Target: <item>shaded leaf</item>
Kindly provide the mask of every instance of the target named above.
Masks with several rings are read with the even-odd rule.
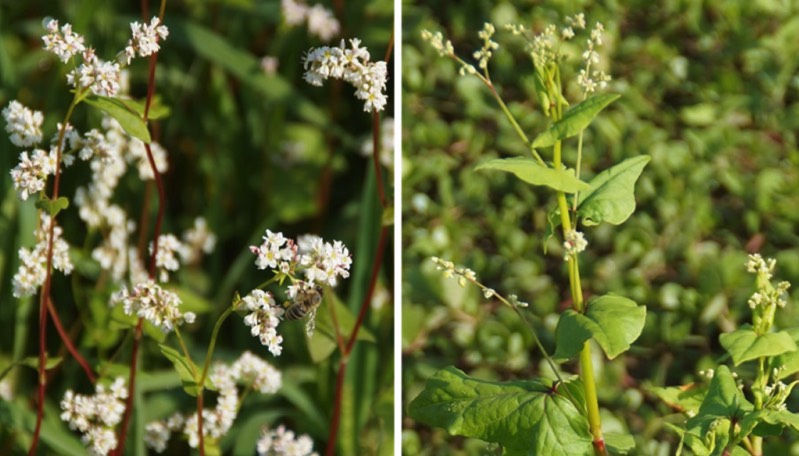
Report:
[[[620,224],[628,219],[635,209],[634,185],[651,157],[644,155],[628,159],[596,175],[591,181],[589,190],[581,194],[577,212],[585,225],[590,226],[605,222],[616,225]]]
[[[552,392],[548,383],[540,380],[499,383],[472,378],[454,367],[447,367],[429,378],[423,391],[409,404],[409,413],[415,419],[426,424],[445,428],[451,434],[473,437],[503,445],[506,454],[549,455],[593,455],[592,438],[585,418],[569,399],[556,392]]]
[[[730,354],[736,366],[747,361],[770,356],[775,356],[790,352],[796,352],[797,346],[790,334],[784,331],[759,335],[753,330],[751,325],[746,324],[742,326],[734,332],[720,335],[720,343]]]
[[[610,454],[626,455],[635,449],[635,441],[632,435],[612,432],[604,433],[604,440]]]
[[[356,316],[339,299],[332,289],[326,288],[323,295],[323,300],[316,312],[315,330],[309,341],[309,350],[311,357],[315,363],[321,362],[332,354],[338,346],[336,339],[336,331],[330,309],[331,302],[334,306],[336,321],[340,332],[344,338],[349,336],[356,322]],[[362,325],[358,333],[357,340],[372,342],[376,341],[375,336]],[[306,325],[306,320],[302,318],[299,322]]]
[[[195,378],[194,371],[199,376],[200,372],[190,359],[188,359],[180,352],[166,345],[160,344],[159,347],[162,353],[173,365],[180,379],[186,393],[195,398],[199,390],[198,383],[199,378]],[[205,381],[205,389],[215,390],[215,387],[208,377]]]
[[[474,170],[481,170],[486,169],[503,171],[513,173],[520,179],[530,184],[547,186],[556,190],[568,193],[572,193],[590,189],[589,185],[576,177],[573,170],[560,169],[558,170],[544,166],[531,159],[520,157],[513,157],[502,159],[493,159],[480,164]]]
[[[696,416],[689,419],[687,424],[688,428],[700,427],[702,436],[709,431],[712,423],[718,419],[723,419],[739,421],[743,419],[746,413],[751,411],[755,408],[745,397],[742,391],[738,389],[736,382],[727,366],[721,365],[716,370],[707,392]],[[716,431],[726,426],[715,426]]]
[[[646,319],[646,308],[638,305],[630,299],[616,295],[604,295],[589,301],[585,315],[571,310],[565,311],[561,316],[556,329],[556,351],[553,357],[557,359],[568,359],[577,355],[587,340],[593,337],[611,360],[631,347],[630,346],[640,335]]]
[[[618,94],[605,93],[592,96],[566,111],[561,119],[551,125],[547,130],[540,134],[533,140],[532,147],[536,148],[553,146],[557,141],[576,135],[587,127],[596,116],[606,107],[621,96]]]

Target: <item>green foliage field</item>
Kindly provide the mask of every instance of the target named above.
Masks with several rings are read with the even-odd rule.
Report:
[[[746,2],[664,0],[612,2],[406,2],[403,6],[403,330],[403,397],[402,452],[426,455],[497,453],[497,448],[420,425],[407,417],[407,406],[434,372],[451,363],[471,376],[494,380],[524,380],[548,372],[528,333],[511,309],[484,298],[476,287],[462,288],[436,271],[429,257],[437,256],[471,268],[487,286],[530,302],[529,316],[551,354],[557,316],[570,306],[565,267],[554,238],[545,247],[546,215],[555,202],[509,174],[474,171],[488,159],[528,154],[488,92],[475,78],[459,77],[455,63],[441,57],[419,37],[422,30],[442,31],[462,57],[481,46],[477,34],[486,20],[496,24],[501,45],[512,41],[502,24],[518,22],[536,30],[582,10],[589,24],[600,20],[608,31],[601,57],[613,79],[607,91],[622,94],[586,131],[583,168],[585,181],[611,164],[644,154],[653,157],[636,185],[637,211],[624,225],[585,228],[590,247],[580,262],[586,296],[617,292],[647,306],[647,320],[642,335],[626,354],[604,364],[597,381],[605,431],[626,430],[635,435],[639,455],[672,455],[680,438],[665,425],[683,423],[683,417],[654,396],[651,388],[697,381],[698,371],[724,361],[718,335],[735,329],[749,317],[747,302],[755,281],[743,269],[748,251],[778,259],[777,277],[794,283],[793,298],[799,283],[799,154],[797,147],[799,114],[799,5],[769,0]],[[498,48],[490,64],[491,78],[528,135],[532,138],[548,126],[536,104],[532,65],[520,44]],[[788,432],[772,441],[764,454],[799,454],[799,435]],[[778,326],[787,328],[799,323],[795,299],[782,311]],[[788,409],[799,408],[795,392]],[[563,81],[574,81],[575,75],[563,75]]]
[[[338,299],[357,313],[368,284],[381,218],[371,159],[360,154],[363,143],[371,139],[371,117],[346,83],[313,87],[302,81],[302,56],[310,48],[325,44],[302,27],[288,27],[282,19],[279,0],[187,0],[167,2],[165,22],[171,33],[159,52],[155,94],[169,114],[150,123],[153,136],[168,152],[169,170],[164,177],[167,197],[164,232],[179,234],[192,226],[195,217],[204,217],[218,238],[216,249],[201,265],[182,269],[172,281],[199,314],[184,334],[195,362],[202,360],[214,322],[237,290],[243,296],[269,277],[255,268],[249,246],[259,244],[266,228],[294,237],[308,232],[345,242],[353,256],[352,276],[337,288]],[[140,2],[94,0],[61,2],[37,0],[0,2],[0,107],[15,99],[45,113],[44,136],[49,141],[70,100],[63,64],[42,50],[43,20],[47,16],[70,24],[96,46],[99,56],[115,55],[130,37],[130,22],[141,19]],[[335,356],[315,365],[310,358],[302,322],[283,324],[284,353],[273,358],[236,316],[226,322],[216,351],[216,360],[232,361],[244,350],[250,350],[282,369],[284,388],[277,395],[248,398],[222,448],[224,454],[252,455],[262,427],[283,425],[313,438],[316,451],[323,453],[328,434],[338,362]],[[393,446],[393,260],[389,246],[377,287],[377,298],[367,314],[364,328],[376,337],[374,343],[360,342],[349,363],[337,454],[391,454]],[[38,300],[12,298],[11,280],[18,266],[17,249],[31,245],[36,219],[33,201],[19,202],[8,172],[17,165],[20,150],[0,134],[0,327],[0,371],[14,359],[37,355]],[[115,354],[123,365],[130,356],[130,331],[113,331],[103,308],[108,294],[97,295],[94,282],[99,270],[89,255],[98,237],[86,239],[85,227],[72,207],[58,215],[66,237],[76,248],[72,255],[79,269],[69,280],[56,273],[53,294],[65,326],[91,363]],[[142,350],[141,396],[127,454],[145,455],[141,437],[145,423],[179,410],[190,410],[195,399],[183,394],[178,377],[156,343],[145,339]],[[67,357],[54,331],[48,331],[48,351],[67,360],[50,374],[43,455],[81,446],[79,437],[58,420],[58,400],[68,387],[87,394],[93,391],[76,364]],[[392,36],[393,2],[357,0],[337,3],[342,38],[359,37],[377,61],[383,59]],[[27,452],[33,420],[36,371],[17,367],[9,375],[15,391],[14,407],[0,404],[0,454]],[[149,242],[157,204],[155,187],[130,172],[121,182],[115,200],[137,222],[143,207],[148,207],[142,242]],[[144,100],[147,86],[147,63],[141,58],[130,67],[130,95]],[[81,131],[99,125],[99,113],[81,105],[73,121]],[[69,198],[90,174],[85,169],[65,175],[62,192]],[[266,75],[259,62],[265,54],[280,58],[276,75]],[[166,454],[186,454],[186,443],[173,443]],[[149,1],[150,15],[156,14],[160,2]],[[392,93],[386,113],[393,112]]]

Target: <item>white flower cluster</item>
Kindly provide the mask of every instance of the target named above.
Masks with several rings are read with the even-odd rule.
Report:
[[[45,24],[48,34],[42,37],[45,45],[44,49],[55,54],[64,64],[76,55],[85,51],[84,40],[83,36],[73,32],[70,24],[63,25],[59,32],[59,25],[57,20],[50,20]]]
[[[437,257],[431,257],[432,260],[436,266],[437,270],[443,271],[443,277],[450,278],[458,276],[458,282],[461,287],[465,287],[468,282],[477,283],[476,275],[474,271],[468,268],[462,267],[456,267],[454,263],[450,261],[441,259]]]
[[[226,434],[234,422],[238,412],[239,391],[237,385],[240,385],[247,389],[252,389],[264,394],[272,394],[278,391],[282,384],[282,374],[268,363],[250,352],[244,352],[232,365],[219,363],[213,367],[210,378],[219,394],[215,408],[203,410],[203,436],[219,439]],[[161,453],[166,447],[171,434],[182,430],[191,448],[197,448],[199,443],[197,411],[189,415],[175,414],[165,420],[152,422],[146,426],[145,444],[156,452]]]
[[[787,304],[787,300],[783,299],[790,287],[790,283],[786,281],[780,281],[775,286],[771,284],[770,280],[772,279],[774,270],[776,266],[776,260],[771,258],[764,260],[760,254],[750,254],[746,265],[747,271],[758,276],[757,283],[758,290],[748,299],[748,305],[752,310],[760,306],[764,307],[773,306],[781,308]]]
[[[181,313],[179,307],[181,300],[175,293],[163,289],[155,283],[149,280],[135,286],[131,293],[124,287],[112,296],[110,305],[123,304],[123,309],[126,315],[135,315],[148,321],[159,328],[162,332],[167,333],[184,323],[193,323],[196,317],[194,313],[190,312]]]
[[[585,68],[581,69],[578,78],[578,83],[583,89],[586,95],[595,92],[597,88],[602,89],[606,88],[611,78],[604,71],[593,68],[600,63],[599,53],[595,49],[603,44],[603,40],[604,26],[597,21],[590,33],[590,38],[586,40],[587,47],[582,56],[585,63]],[[582,24],[584,28],[584,18]]]
[[[445,41],[442,32],[437,32],[433,33],[427,30],[422,30],[421,35],[422,39],[430,42],[431,46],[443,57],[455,57],[454,47],[449,39]]]
[[[56,163],[56,159],[54,155],[49,154],[41,149],[34,149],[29,156],[28,152],[20,153],[20,162],[11,172],[13,184],[21,200],[25,201],[30,196],[44,190],[48,176],[55,173]]]
[[[586,241],[583,233],[572,229],[566,232],[563,246],[565,250],[564,261],[567,261],[586,249],[588,242]]]
[[[320,4],[309,7],[302,1],[288,0],[281,0],[281,7],[283,15],[287,24],[294,26],[299,25],[307,20],[308,31],[317,36],[323,41],[327,42],[339,33],[340,29],[340,24],[331,11]]]
[[[0,399],[4,401],[9,402],[13,400],[13,394],[11,384],[8,379],[0,380]]]
[[[88,87],[95,94],[100,96],[111,97],[116,96],[120,89],[120,67],[118,63],[105,62],[96,57],[94,49],[90,47],[84,50],[82,54],[82,62],[80,66],[67,73],[67,83],[79,91]]]
[[[483,47],[473,53],[473,57],[479,61],[478,66],[484,70],[488,67],[488,62],[492,56],[494,50],[498,49],[499,45],[491,39],[495,32],[495,27],[490,23],[484,23],[484,28],[477,34],[483,41]]]
[[[322,47],[311,49],[304,58],[304,78],[310,85],[321,86],[324,80],[329,78],[342,79],[353,85],[356,89],[356,98],[365,101],[364,111],[380,111],[384,109],[388,98],[384,93],[388,76],[386,63],[382,61],[370,62],[370,55],[367,49],[360,47],[360,39],[350,39],[351,49],[347,49],[343,39],[339,47]]]
[[[245,309],[250,312],[244,319],[245,325],[251,328],[251,335],[258,337],[262,345],[267,346],[270,352],[275,356],[279,356],[282,352],[282,348],[281,344],[283,340],[282,336],[278,335],[276,329],[280,322],[280,318],[283,314],[284,310],[276,304],[274,298],[270,293],[259,289],[255,289],[242,300]]]
[[[295,436],[294,431],[286,430],[285,426],[281,425],[275,430],[263,429],[262,436],[258,441],[256,448],[258,456],[316,456],[317,452],[313,452],[313,442],[308,435]]]
[[[393,169],[394,129],[394,119],[391,117],[387,117],[382,120],[380,128],[379,153],[379,160],[381,164],[390,170]],[[362,155],[371,158],[373,154],[373,142],[371,136],[362,143],[361,152]]]
[[[169,275],[168,271],[177,271],[180,266],[178,259],[179,252],[185,248],[175,235],[169,234],[162,234],[158,239],[158,250],[155,255],[156,262],[156,266],[159,270],[159,280],[166,283],[169,279]],[[150,243],[148,250],[151,255],[153,252],[153,243]]]
[[[37,289],[44,283],[46,277],[47,259],[47,252],[51,220],[50,216],[42,212],[35,234],[36,244],[32,250],[22,247],[18,252],[21,264],[12,281],[13,291],[13,296],[18,298],[35,294]],[[65,275],[69,275],[74,267],[69,256],[69,245],[62,237],[63,229],[56,224],[53,233],[53,253],[52,264],[55,269],[62,271]]]
[[[337,286],[337,277],[348,278],[352,260],[347,248],[341,241],[335,241],[331,244],[324,241],[321,237],[313,235],[305,235],[299,237],[297,242],[301,265],[305,268],[304,275],[311,284],[321,283],[333,286]]]
[[[125,408],[124,402],[128,394],[124,378],[119,377],[108,387],[101,384],[96,385],[96,395],[90,396],[76,394],[71,390],[67,390],[60,404],[62,410],[61,419],[69,424],[70,429],[80,431],[82,435],[81,440],[87,448],[90,455],[105,456],[117,446],[117,439],[113,428],[121,421]]]
[[[144,57],[157,53],[160,49],[158,42],[159,38],[162,40],[166,39],[169,33],[168,28],[162,24],[158,17],[152,17],[150,24],[134,22],[130,24],[132,36],[124,50],[123,58],[126,65],[130,64],[131,60],[137,56]]]
[[[208,254],[212,252],[216,244],[216,237],[214,233],[210,231],[204,218],[199,217],[195,219],[193,227],[183,233],[183,243],[178,251],[184,263],[189,264],[197,263],[201,258],[203,253]]]
[[[336,241],[332,244],[325,242],[319,236],[307,235],[299,238],[297,243],[290,239],[285,238],[282,233],[274,233],[267,229],[262,245],[250,247],[251,252],[257,255],[255,262],[259,269],[271,269],[287,275],[292,275],[299,269],[303,271],[308,282],[336,286],[338,277],[347,278],[349,274],[351,259],[348,249],[340,241]]]
[[[28,147],[41,142],[42,138],[42,132],[43,114],[39,111],[34,111],[26,107],[18,101],[14,100],[1,111],[6,123],[5,129],[10,135],[10,141],[15,145],[19,147]]]

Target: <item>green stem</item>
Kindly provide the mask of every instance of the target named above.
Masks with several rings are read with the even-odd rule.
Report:
[[[489,80],[481,78],[488,87],[494,97],[505,115],[508,119],[519,136],[530,150],[534,158],[543,166],[547,166],[546,164],[537,152],[532,146],[532,144],[502,99],[496,91],[493,85]]]
[[[580,366],[583,383],[590,431],[593,437],[595,451],[597,455],[603,456],[607,454],[602,433],[601,420],[599,412],[597,391],[593,368],[591,349],[590,345],[586,341],[580,354]],[[583,312],[585,308],[582,295],[580,275],[576,255],[571,255],[567,261],[571,294],[574,308],[576,312]],[[557,192],[557,199],[564,237],[572,228],[565,192]],[[553,148],[553,159],[555,170],[562,169],[562,141],[557,141]]]

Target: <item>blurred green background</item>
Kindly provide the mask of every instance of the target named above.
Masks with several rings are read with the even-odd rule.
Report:
[[[381,218],[371,162],[360,153],[364,142],[371,140],[371,118],[348,84],[329,82],[320,89],[302,81],[302,55],[323,43],[303,26],[289,27],[283,22],[279,0],[185,0],[167,2],[165,20],[170,32],[159,53],[155,92],[170,110],[169,116],[151,123],[152,136],[168,150],[169,171],[164,176],[167,201],[163,232],[179,235],[201,215],[218,237],[217,248],[200,266],[182,269],[172,281],[201,311],[197,323],[183,329],[195,361],[201,360],[215,320],[237,291],[244,295],[272,275],[256,269],[247,246],[259,244],[265,229],[283,232],[288,238],[309,232],[345,242],[353,256],[353,274],[336,289],[337,295],[356,312],[367,286]],[[70,101],[64,65],[42,50],[43,20],[47,16],[72,25],[103,59],[113,59],[130,37],[129,22],[143,20],[139,2],[105,1],[1,1],[0,6],[0,107],[15,99],[45,114],[45,140],[49,140]],[[283,370],[284,388],[275,396],[250,395],[222,446],[225,454],[252,454],[262,425],[283,425],[314,438],[316,450],[322,452],[328,436],[337,357],[315,365],[309,357],[302,323],[280,325],[285,339],[283,355],[275,359],[252,336],[237,316],[226,321],[214,359],[231,362],[247,348]],[[391,302],[393,258],[388,247],[374,303],[364,325],[377,339],[375,344],[360,343],[349,364],[338,454],[391,454],[393,421],[393,312]],[[18,266],[17,249],[31,245],[36,213],[32,199],[21,204],[12,188],[9,172],[17,164],[20,150],[0,134],[0,303],[0,370],[13,359],[36,355],[38,301],[11,297],[11,279]],[[129,356],[130,343],[123,340],[124,332],[106,329],[108,315],[87,314],[89,303],[72,300],[76,286],[93,301],[104,303],[110,290],[93,290],[90,241],[82,250],[86,230],[72,207],[58,216],[66,237],[75,247],[73,257],[85,259],[76,281],[55,273],[54,294],[63,322],[91,364],[120,346],[123,363]],[[151,340],[142,347],[144,375],[139,383],[143,396],[133,433],[150,419],[162,418],[177,410],[190,411],[194,400],[182,392],[176,375]],[[377,61],[383,59],[392,36],[393,4],[390,0],[323,3],[341,22],[341,32],[330,44],[337,45],[340,38],[359,37]],[[36,371],[18,367],[10,373],[16,400],[0,404],[0,454],[15,454],[28,449]],[[57,418],[58,401],[68,387],[87,394],[92,388],[71,359],[52,372],[48,393],[48,419],[43,454],[62,453],[79,442]],[[157,203],[155,187],[143,184],[134,171],[125,175],[113,200],[136,221],[149,197],[149,224],[154,220]],[[144,99],[147,86],[147,60],[138,58],[130,67],[131,96]],[[72,199],[76,187],[85,183],[90,174],[82,163],[66,171],[61,192]],[[81,132],[99,126],[100,116],[83,104],[72,119]],[[259,63],[266,54],[280,59],[276,75],[266,75]],[[47,334],[50,354],[64,354],[56,333]],[[186,443],[174,438],[167,454],[186,454]],[[127,454],[145,454],[134,433]],[[157,14],[159,2],[149,1],[150,16]],[[384,114],[394,111],[391,98]]]
[[[530,138],[548,125],[535,100],[532,65],[519,40],[502,29],[505,23],[520,23],[539,32],[548,23],[563,24],[563,17],[584,11],[589,27],[600,20],[607,30],[600,56],[613,80],[608,90],[623,95],[585,131],[583,179],[628,157],[647,154],[653,157],[636,186],[638,210],[624,225],[585,228],[590,247],[581,257],[583,285],[589,296],[615,291],[648,306],[645,330],[630,352],[602,365],[598,384],[605,431],[624,429],[636,436],[638,455],[674,455],[679,438],[664,425],[684,420],[648,392],[650,387],[683,384],[695,380],[698,371],[724,361],[717,337],[750,319],[746,300],[754,290],[754,278],[743,269],[748,251],[778,258],[776,278],[799,284],[799,154],[796,134],[799,124],[799,3],[773,0],[733,1],[629,1],[403,2],[403,284],[402,375],[403,399],[402,448],[406,454],[434,455],[499,453],[496,447],[417,424],[407,416],[407,403],[419,394],[427,376],[450,363],[474,376],[492,380],[528,379],[540,373],[543,360],[514,312],[495,301],[487,302],[475,287],[462,288],[436,270],[428,257],[438,256],[473,269],[485,284],[506,295],[512,293],[531,304],[529,313],[550,354],[558,313],[568,307],[568,279],[556,239],[549,240],[549,254],[543,254],[546,214],[555,200],[506,173],[474,172],[475,165],[489,158],[526,155],[526,151],[486,88],[476,78],[458,77],[456,63],[439,55],[419,37],[421,30],[440,31],[453,41],[457,55],[468,59],[482,43],[477,34],[486,20],[496,24],[500,46],[490,64],[492,80]],[[764,454],[799,454],[799,436],[790,432],[773,439]],[[777,316],[780,328],[799,324],[796,299]],[[579,99],[576,81],[579,60],[563,76],[571,102]],[[573,167],[576,141],[565,143],[565,159]],[[795,393],[788,409],[799,408]]]

